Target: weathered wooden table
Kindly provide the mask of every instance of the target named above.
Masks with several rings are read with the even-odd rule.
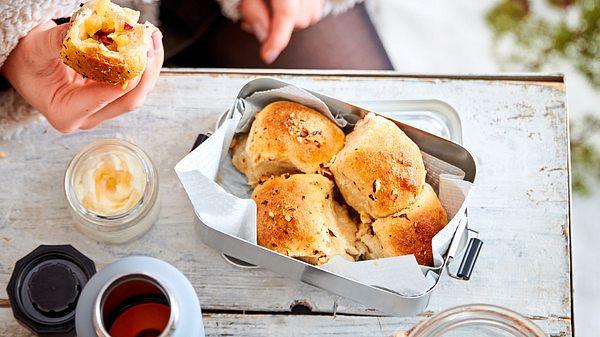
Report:
[[[319,74],[302,71],[275,73],[271,75],[344,100],[442,99],[452,105],[461,115],[463,130],[463,143],[478,158],[478,177],[470,206],[471,223],[485,243],[471,281],[463,282],[445,277],[433,295],[428,310],[417,317],[377,317],[367,308],[313,287],[296,282],[262,269],[245,270],[230,265],[215,251],[201,243],[195,232],[192,208],[173,170],[175,163],[189,152],[197,134],[213,129],[219,114],[229,107],[241,85],[258,74],[252,72],[178,71],[166,70],[143,108],[138,111],[105,123],[92,131],[61,135],[42,122],[32,126],[11,140],[0,142],[0,149],[8,154],[0,162],[0,298],[6,298],[5,289],[15,262],[40,244],[71,244],[96,261],[98,269],[119,258],[135,254],[154,256],[170,262],[183,271],[195,286],[202,305],[207,336],[389,336],[443,309],[462,304],[481,302],[497,304],[518,311],[533,320],[552,336],[570,336],[572,332],[572,303],[568,134],[565,87],[561,76],[436,77],[403,76],[390,73]],[[75,229],[63,195],[63,174],[70,159],[84,145],[97,138],[123,137],[139,145],[152,157],[159,170],[162,208],[159,222],[142,239],[123,245],[106,245],[90,240]],[[0,308],[0,336],[28,336],[29,332],[15,321],[9,308]],[[290,312],[297,303],[311,308],[311,314]]]

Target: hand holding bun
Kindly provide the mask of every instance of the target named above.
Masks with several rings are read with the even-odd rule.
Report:
[[[15,90],[30,104],[44,115],[52,126],[62,132],[69,132],[78,129],[88,129],[94,127],[105,120],[113,118],[140,107],[158,79],[164,56],[160,31],[156,30],[153,34],[147,54],[148,60],[142,75],[132,79],[124,90],[121,87],[84,78],[62,62],[59,55],[63,47],[64,37],[70,24],[56,25],[52,20],[36,27],[23,37],[9,55],[4,64],[0,69],[0,73],[10,82]]]
[[[151,35],[156,29],[151,23],[137,24],[140,12],[127,8],[123,8],[106,0],[92,0],[84,5],[72,16],[71,25],[64,40],[60,56],[63,62],[85,77],[101,82],[117,85],[126,86],[129,81],[138,76],[144,71],[147,61],[147,53],[151,46]]]

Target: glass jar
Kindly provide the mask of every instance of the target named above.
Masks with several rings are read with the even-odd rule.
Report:
[[[545,337],[546,335],[540,328],[527,318],[515,312],[508,309],[492,305],[484,304],[471,304],[457,307],[443,311],[415,325],[405,336],[410,337],[452,337],[457,336],[502,337]]]
[[[157,172],[150,158],[136,145],[120,139],[107,139],[95,141],[87,145],[72,159],[65,173],[64,190],[69,207],[78,228],[89,237],[106,243],[123,243],[141,236],[156,222],[159,212],[159,185]]]

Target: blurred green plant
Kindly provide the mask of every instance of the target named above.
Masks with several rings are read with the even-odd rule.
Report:
[[[545,66],[559,59],[566,60],[585,76],[596,90],[600,90],[600,0],[545,0],[546,8],[542,15],[532,10],[532,5],[542,5],[541,1],[533,3],[528,0],[502,0],[487,13],[486,20],[494,34],[494,49],[502,67],[514,71],[539,71]],[[593,142],[594,135],[600,128],[600,118],[591,113],[580,120],[571,122],[571,154],[574,191],[584,196],[592,194],[589,187],[593,180],[600,181],[600,152]],[[600,115],[599,110],[596,115]]]
[[[598,130],[600,130],[600,117],[592,115],[587,115],[579,121],[572,122],[571,127],[571,156],[573,164],[572,167],[572,185],[574,190],[583,196],[589,196],[592,192],[590,181],[595,180],[600,182],[600,154],[592,142],[594,137],[598,136]]]

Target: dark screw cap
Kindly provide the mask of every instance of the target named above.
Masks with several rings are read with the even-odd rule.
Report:
[[[23,325],[37,335],[43,337],[62,337],[75,335],[75,308],[80,294],[88,280],[96,272],[95,263],[70,245],[42,245],[18,261],[16,264],[7,287],[7,292],[15,318]]]

